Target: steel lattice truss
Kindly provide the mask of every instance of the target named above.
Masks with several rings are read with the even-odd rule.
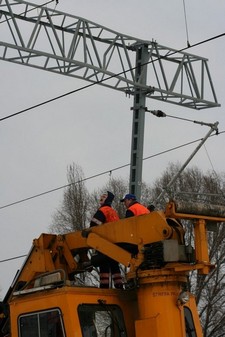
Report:
[[[64,13],[48,8],[17,0],[0,0],[0,59],[29,66],[72,77],[78,78],[124,92],[132,95],[136,89],[141,89],[147,97],[188,107],[198,109],[219,106],[214,90],[207,63],[207,59],[162,46],[152,41],[145,41],[119,33],[79,17]],[[144,45],[148,47],[147,76],[147,85],[141,84],[141,80],[135,80],[135,61],[139,48]]]

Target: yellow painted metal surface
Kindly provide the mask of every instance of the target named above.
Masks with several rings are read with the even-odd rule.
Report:
[[[135,295],[132,291],[126,292],[117,291],[110,289],[102,289],[87,287],[65,287],[57,289],[39,292],[33,294],[17,296],[13,298],[10,304],[11,330],[11,337],[18,337],[18,319],[20,315],[42,311],[49,309],[58,308],[61,310],[66,333],[66,337],[82,337],[81,329],[78,314],[78,306],[82,304],[98,304],[100,300],[107,304],[114,304],[119,306],[122,310],[126,322],[127,336],[131,337],[135,337],[134,321],[137,316]]]
[[[82,304],[99,304],[100,300],[106,304],[112,304],[117,305],[122,309],[126,327],[127,337],[186,337],[184,314],[184,307],[177,302],[181,289],[177,282],[166,282],[161,283],[144,284],[135,291],[119,291],[111,289],[104,289],[81,287],[65,287],[57,289],[39,292],[27,295],[21,295],[13,298],[10,304],[11,320],[11,337],[18,337],[18,318],[22,315],[42,311],[49,309],[59,308],[62,313],[63,322],[67,337],[83,337],[78,314],[78,307]],[[201,329],[197,312],[193,296],[186,305],[186,306],[192,310],[193,318],[195,323],[196,333],[196,337],[202,337]]]
[[[95,227],[88,230],[61,235],[43,234],[38,238],[34,240],[32,249],[20,272],[8,301],[10,305],[11,337],[18,337],[18,319],[21,315],[54,308],[60,308],[67,337],[88,337],[83,335],[78,315],[78,307],[82,304],[97,304],[102,303],[116,305],[121,308],[125,321],[127,337],[192,337],[186,330],[185,317],[189,316],[190,324],[193,324],[197,337],[202,337],[202,332],[194,297],[190,294],[190,299],[185,303],[180,301],[180,294],[186,289],[188,272],[195,269],[204,274],[209,273],[212,267],[209,260],[206,226],[206,221],[223,221],[224,218],[197,215],[193,214],[177,213],[174,203],[170,203],[165,212],[157,211],[146,215],[125,219]],[[99,289],[92,287],[83,287],[73,286],[74,274],[79,273],[82,262],[87,260],[87,252],[91,247],[128,267],[126,275],[127,281],[134,281],[134,290]],[[160,253],[159,263],[156,257],[156,264],[151,264],[151,254],[148,250],[151,244],[176,241],[180,248],[184,248],[184,231],[179,219],[188,219],[193,221],[195,238],[195,260],[193,261],[179,259],[179,255],[173,260],[162,260]],[[35,278],[44,273],[53,272],[60,269],[64,278],[57,289],[35,290]],[[123,247],[123,243],[135,246],[139,252],[133,256],[130,251]],[[24,290],[20,292],[19,283],[26,284]],[[80,261],[75,259],[78,254]],[[12,294],[16,290],[17,296]],[[122,337],[116,335],[111,337]],[[95,337],[102,337],[100,334]],[[28,294],[30,290],[34,292]]]

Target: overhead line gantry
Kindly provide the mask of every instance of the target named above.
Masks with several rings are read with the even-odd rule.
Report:
[[[124,93],[133,96],[134,100],[133,107],[133,120],[131,149],[130,192],[140,197],[141,193],[143,151],[146,98],[152,99],[198,110],[219,106],[208,67],[208,59],[160,45],[154,41],[148,41],[126,35],[115,31],[80,17],[65,13],[46,7],[42,7],[20,0],[0,0],[0,59],[84,80],[104,86]]]

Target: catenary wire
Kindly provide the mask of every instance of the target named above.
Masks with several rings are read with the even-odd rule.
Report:
[[[211,159],[207,150],[206,145],[207,144],[204,144],[204,148],[208,159],[211,165],[212,169],[212,171],[217,181],[218,185],[219,186],[220,186],[219,181],[220,180],[218,175],[214,167]],[[225,195],[220,187],[221,193],[222,195],[225,200]]]
[[[118,76],[136,68],[136,67],[127,70],[119,73],[97,82],[93,83],[87,85],[71,91],[58,96],[27,108],[10,115],[4,117],[0,119],[0,122],[23,113],[54,101],[90,87],[112,78]],[[218,38],[225,36],[225,33],[220,34],[211,38],[204,40],[190,46],[189,40],[187,22],[187,17],[186,13],[185,0],[183,0],[184,11],[185,19],[185,23],[187,39],[187,47],[174,52],[172,54],[183,51],[190,48],[206,43]],[[12,206],[16,204],[21,203],[46,194],[51,193],[60,189],[63,189],[73,184],[68,184],[66,185],[52,189],[36,195],[2,206],[0,208],[1,209]],[[180,148],[194,143],[199,141],[202,139],[197,139],[197,140],[178,146],[168,150],[166,150],[157,154],[153,155],[143,158],[143,161],[169,152]],[[80,181],[75,182],[75,184],[84,181],[95,178],[102,175],[110,173],[110,174],[114,171],[128,166],[131,164],[126,164],[116,168],[100,173],[84,179]],[[0,263],[6,262],[17,259],[28,256],[25,254],[2,260],[0,260]],[[50,3],[55,0],[51,0],[35,8],[41,7]],[[225,133],[225,131],[221,131],[216,135]],[[151,61],[144,64],[145,65],[155,61]],[[166,56],[171,55],[171,53],[166,55]],[[164,57],[162,55],[159,59]],[[2,23],[8,20],[0,22]],[[208,155],[207,149],[206,151],[207,155]],[[168,117],[173,117],[172,115]],[[56,4],[58,3],[56,0]],[[213,170],[215,172],[214,167]]]
[[[21,255],[9,258],[1,260],[0,259],[0,263],[2,263],[10,261],[24,257],[28,256],[26,255],[28,254],[25,254]]]
[[[30,110],[32,110],[41,106],[62,98],[93,86],[104,82],[108,80],[116,77],[126,73],[132,70],[134,70],[137,68],[136,66],[123,71],[105,78],[96,82],[91,83],[83,86],[83,87],[78,88],[63,94],[47,100],[32,106],[19,111],[10,115],[0,118],[0,122],[4,121],[5,120],[16,116],[24,113]],[[225,36],[225,33],[223,33],[213,37],[203,40],[192,45],[187,47],[185,47],[179,50],[174,51],[170,53],[168,53],[164,56],[159,57],[158,59],[152,60],[142,64],[142,66],[144,66],[164,58],[186,50],[190,48],[198,46],[202,44],[207,43],[211,41],[219,38]]]
[[[193,141],[176,147],[169,150],[166,150],[157,154],[149,156],[150,157],[146,157],[142,160],[146,160],[152,158],[161,154],[168,153],[166,152],[172,151],[179,148],[192,144],[200,140],[200,139]],[[20,255],[5,259],[1,260],[0,259],[0,263],[8,262],[13,260],[22,258],[27,256],[27,254],[22,254],[24,255]],[[0,207],[0,209],[2,208],[11,206],[17,203],[20,203],[33,198],[40,196],[38,195],[35,196],[31,197],[11,204]],[[131,165],[129,164],[125,164],[125,165],[118,167],[112,170],[109,170],[98,175],[101,175],[107,173],[112,173],[112,171],[117,170],[124,167]],[[57,189],[59,189],[70,186],[72,184],[69,184],[58,188]],[[51,190],[44,193],[43,194],[50,193],[54,190]],[[213,167],[213,171],[215,172],[217,179],[218,177]],[[223,131],[219,133],[225,133],[225,131]],[[90,177],[85,180],[93,178],[92,177]],[[209,136],[211,137],[215,135],[216,134]],[[207,154],[208,156],[208,153],[206,149]],[[74,182],[77,183],[79,182]],[[94,177],[96,176],[92,176]]]
[[[27,111],[56,100],[67,96],[71,94],[82,90],[97,84],[102,83],[102,82],[130,71],[131,69],[135,69],[136,67],[130,69],[116,74],[99,81],[94,83],[89,84],[79,88],[63,94],[45,101],[22,110],[15,113],[1,118],[0,121],[2,121],[15,116],[23,113]],[[29,200],[43,195],[49,193],[62,189],[69,186],[70,185],[66,185],[41,193],[21,200],[5,205],[1,207],[0,208],[1,209],[20,203]],[[225,33],[223,33],[208,39],[199,42],[191,46],[186,47],[177,51],[175,51],[169,54],[170,55],[180,52],[192,47],[197,46],[201,44],[206,43],[213,40],[221,37],[225,35]],[[108,170],[102,173],[98,174],[95,175],[85,179],[83,180],[87,180],[103,175],[130,165],[131,164],[126,164],[124,165],[119,167],[112,170]],[[145,160],[155,156],[160,155],[158,154],[142,159]],[[155,61],[149,61],[151,62],[146,62],[144,65],[154,62]],[[182,145],[175,148],[176,149],[186,145]],[[161,153],[165,153],[172,150],[168,150]],[[173,116],[168,116],[171,117],[176,118]],[[164,57],[163,56],[159,58],[159,59]],[[220,134],[222,133],[224,132],[220,132]]]
[[[129,164],[125,164],[109,170],[99,173],[69,184],[63,185],[53,189],[48,190],[43,192],[17,201],[1,206],[0,205],[0,210],[6,208],[22,203],[41,196],[52,193],[57,191],[82,182],[87,181],[106,174],[110,174],[114,171],[130,166],[130,162]],[[200,138],[195,140],[172,148],[144,158],[143,157],[143,161],[146,160],[150,159],[163,154],[170,152],[189,145],[193,144],[202,140],[202,138]],[[224,133],[225,133],[225,131],[222,131],[215,134],[212,134],[210,137]]]
[[[0,118],[0,122],[5,120],[16,116],[25,112],[41,106],[49,103],[72,94],[88,88],[94,85],[98,84],[125,73],[131,70],[133,70],[137,67],[134,67],[129,69],[108,77],[99,81],[92,83],[71,91],[42,102],[27,108],[19,111],[10,115]],[[167,53],[166,56],[172,55],[176,53],[181,52],[193,47],[206,43],[219,38],[225,36],[225,32],[221,34],[217,35],[207,39],[188,46],[181,49],[173,52],[171,53]],[[22,200],[0,207],[0,209],[4,208],[35,198],[43,195],[49,193],[62,189],[69,186],[70,185],[66,185],[50,190]],[[131,164],[128,164],[121,166],[112,170],[109,170],[99,174],[97,174],[88,178],[84,179],[85,180],[91,179],[107,173],[111,173],[112,171],[117,170],[130,165]],[[149,159],[155,156],[160,155],[158,154],[142,159],[144,160]],[[148,64],[156,61],[157,60],[153,60],[148,62],[142,65],[146,65]],[[182,145],[175,148],[174,149],[191,144],[189,142],[188,144]],[[172,150],[166,150],[159,154],[165,153]],[[52,0],[46,3],[47,4],[51,2],[55,0]],[[163,59],[162,55],[159,59]],[[175,118],[176,117],[170,116],[171,117]],[[222,133],[224,132],[220,132],[220,134]],[[198,141],[200,140],[195,140]]]
[[[218,177],[214,168],[212,161],[210,157],[207,149],[205,144],[203,144],[206,154],[212,168],[212,170],[216,176],[218,180]]]
[[[188,48],[190,46],[189,37],[188,29],[187,18],[186,7],[185,0],[183,0],[183,4],[184,14],[185,22],[186,34],[187,40],[187,44]]]
[[[45,104],[49,103],[53,101],[67,96],[71,94],[82,90],[97,84],[102,83],[102,82],[130,71],[131,69],[128,70],[124,71],[121,72],[106,78],[100,81],[86,85],[77,89],[71,91],[58,96],[42,102],[38,104],[32,106],[28,108],[22,110],[10,115],[1,118],[0,121],[2,121],[15,116],[23,113],[27,111],[38,107]],[[66,187],[69,185],[65,185],[39,194],[10,204],[0,207],[0,209],[14,205],[18,203],[32,199],[36,197],[44,195],[44,194],[53,192]],[[180,52],[192,47],[197,46],[201,44],[206,43],[213,40],[221,37],[225,35],[225,33],[223,33],[208,39],[199,42],[191,46],[186,47],[177,51],[175,51],[169,54],[169,55],[174,54],[178,52]],[[84,179],[86,180],[97,177],[97,176],[105,174],[121,168],[129,165],[131,164],[129,164],[124,165],[124,166],[95,175],[91,177]],[[153,62],[155,61],[151,61],[146,63],[144,64],[148,64]],[[137,67],[133,67],[135,68],[131,68],[134,69]],[[148,158],[148,159],[152,157],[148,157]],[[162,57],[159,58],[163,58],[163,55]]]

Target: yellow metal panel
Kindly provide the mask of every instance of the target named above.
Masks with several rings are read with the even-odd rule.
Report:
[[[136,314],[136,299],[132,292],[126,292],[109,289],[103,289],[88,287],[64,287],[62,288],[39,292],[27,295],[18,296],[13,298],[10,304],[11,320],[11,337],[18,337],[18,319],[21,314],[26,314],[45,310],[54,308],[58,308],[62,311],[62,316],[66,333],[66,337],[82,337],[77,307],[81,304],[98,304],[100,300],[107,304],[114,304],[119,306],[123,313],[128,335],[130,337],[135,337],[135,333],[134,322],[137,318]]]
[[[131,258],[131,254],[118,246],[105,239],[94,233],[90,233],[87,239],[87,242],[89,246],[112,258],[123,264],[123,265],[128,267],[130,266]]]
[[[143,337],[147,336],[156,337],[160,337],[158,333],[158,325],[157,316],[155,317],[151,317],[147,319],[141,320],[137,320],[135,323],[135,327],[136,337]]]

